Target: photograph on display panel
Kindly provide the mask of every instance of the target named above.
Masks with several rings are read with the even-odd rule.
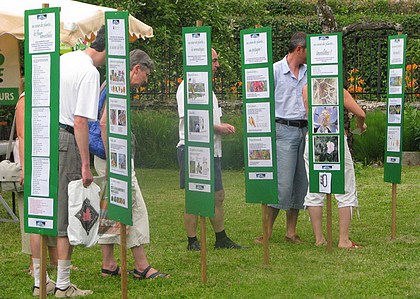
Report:
[[[327,136],[313,136],[313,158],[315,163],[321,163],[325,162],[338,163],[340,162],[339,147],[339,136]]]
[[[201,104],[205,105],[208,104],[209,95],[208,80],[208,72],[186,72],[187,84],[187,104]]]
[[[328,78],[312,78],[312,105],[338,105],[338,77],[330,77]]]
[[[313,125],[313,134],[338,133],[339,131],[338,118],[339,112],[338,114],[339,108],[338,106],[318,106],[312,107]]]
[[[210,137],[209,116],[209,112],[206,110],[188,110],[188,141],[200,142],[204,142],[206,143],[210,142]]]
[[[401,115],[402,103],[402,99],[400,98],[389,98],[388,101],[388,122],[391,123],[396,124],[400,124],[401,122]]]

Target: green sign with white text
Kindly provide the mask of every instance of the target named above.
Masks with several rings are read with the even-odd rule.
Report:
[[[275,118],[274,85],[272,50],[272,32],[271,27],[260,28],[241,30],[242,77],[244,128],[244,146],[246,203],[253,203],[274,204],[278,203],[277,161],[276,150],[276,135]]]
[[[384,182],[397,183],[401,183],[403,129],[404,119],[404,100],[405,78],[405,59],[406,41],[407,35],[388,36],[388,62],[387,93],[387,123],[384,162]]]
[[[214,139],[213,116],[213,109],[218,109],[213,102],[215,97],[212,91],[212,62],[211,39],[211,28],[207,26],[201,27],[182,27],[183,45],[184,89],[184,121],[185,143],[185,177],[186,181],[185,186],[186,208],[187,213],[201,216],[214,217]]]
[[[107,138],[108,191],[108,217],[126,225],[132,225],[132,186],[131,141],[130,92],[130,63],[129,52],[128,23],[128,12],[118,11],[118,12],[105,12],[106,36],[106,46],[107,58],[106,62],[107,94]]]
[[[344,121],[342,63],[342,33],[333,33],[331,34],[315,34],[307,35],[308,91],[308,138],[309,162],[309,191],[315,193],[338,194],[344,194],[344,144],[345,140],[344,127]]]
[[[24,157],[19,158],[24,162],[25,232],[54,236],[57,236],[58,175],[59,129],[59,99],[60,59],[59,55],[60,47],[59,37],[60,33],[60,8],[45,8],[25,11],[25,110],[25,128]]]

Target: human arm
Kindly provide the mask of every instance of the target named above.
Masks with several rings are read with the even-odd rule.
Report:
[[[360,133],[363,133],[367,128],[367,126],[365,122],[366,116],[365,112],[364,111],[356,102],[348,91],[344,89],[344,107],[355,115],[357,120],[356,122],[357,128],[361,129],[360,130]]]
[[[214,124],[214,129],[215,133],[222,135],[227,135],[234,134],[235,132],[235,127],[227,123],[223,123],[215,125]]]
[[[24,96],[21,96],[16,107],[16,128],[17,136],[19,140],[19,150],[18,148],[21,168],[20,184],[23,186],[24,182]]]
[[[80,154],[82,165],[82,180],[85,187],[89,186],[93,182],[93,177],[90,168],[89,144],[89,135],[88,118],[76,115],[74,117],[74,133],[76,141]]]

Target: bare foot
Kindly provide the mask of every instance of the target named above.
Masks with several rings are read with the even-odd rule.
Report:
[[[338,247],[338,248],[351,249],[357,249],[362,248],[362,246],[355,243],[351,241],[349,242],[348,242],[344,244],[340,244],[339,242]]]

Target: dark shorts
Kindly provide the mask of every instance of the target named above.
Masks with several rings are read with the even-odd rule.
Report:
[[[177,148],[177,153],[178,161],[180,169],[180,181],[179,181],[181,189],[185,189],[185,155],[184,146],[180,146],[178,147]],[[221,163],[221,158],[219,157],[214,157],[214,163],[215,191],[218,191],[223,190],[222,178]]]
[[[81,159],[74,135],[61,128],[60,127],[59,136],[59,158],[58,199],[58,214],[57,221],[58,237],[67,236],[68,218],[68,185],[70,181],[81,179]]]

